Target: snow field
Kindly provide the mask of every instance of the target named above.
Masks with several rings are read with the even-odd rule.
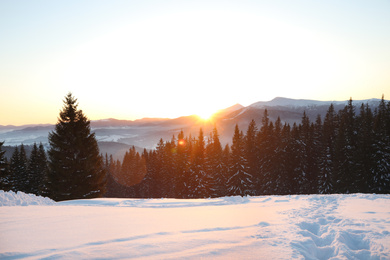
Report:
[[[32,259],[50,258],[59,259],[119,259],[124,258],[161,259],[197,259],[202,258],[225,259],[390,259],[390,196],[368,194],[336,195],[284,196],[237,197],[186,200],[168,199],[100,199],[67,201],[56,203],[49,199],[21,193],[0,192],[0,242],[0,258],[17,259],[21,258]]]

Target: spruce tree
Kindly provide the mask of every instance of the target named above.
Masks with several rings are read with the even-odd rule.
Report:
[[[290,129],[286,127],[282,127],[281,120],[279,116],[275,122],[274,130],[272,136],[274,151],[270,161],[272,165],[272,172],[273,188],[271,192],[273,194],[288,194],[288,184],[286,180],[286,177],[288,173],[286,169],[286,162],[288,159],[286,156],[286,151],[288,134],[286,131]]]
[[[47,196],[48,196],[48,192],[46,184],[47,183],[48,171],[48,162],[46,152],[42,143],[41,142],[38,148],[38,166],[40,179],[39,184],[39,190],[38,195]]]
[[[373,114],[367,103],[366,105],[362,104],[360,110],[360,114],[357,121],[357,125],[358,143],[356,153],[356,158],[355,160],[358,165],[356,175],[357,175],[356,182],[357,191],[366,193],[369,192],[374,192],[374,180],[376,164],[374,156],[375,154],[374,138],[373,125]]]
[[[70,92],[65,98],[63,108],[59,116],[58,121],[53,132],[49,133],[49,140],[50,148],[48,152],[50,169],[48,177],[48,185],[50,192],[50,197],[55,200],[64,200],[88,198],[101,197],[105,192],[106,175],[105,174],[102,160],[94,133],[91,133],[90,122],[81,110],[77,109],[78,105],[76,100]]]
[[[205,142],[202,128],[199,131],[199,135],[196,141],[193,152],[194,154],[192,163],[192,167],[193,183],[192,187],[193,197],[200,198],[206,197],[210,197],[210,181],[211,183],[210,177],[206,171],[206,167],[205,148]]]
[[[32,193],[38,195],[40,189],[39,186],[40,181],[44,179],[40,176],[40,171],[38,163],[39,159],[39,153],[37,145],[34,143],[32,151],[30,155],[30,157],[28,167],[28,171],[27,177],[29,184],[26,190],[27,193]]]
[[[339,129],[336,141],[336,157],[335,180],[336,178],[335,186],[336,192],[346,193],[350,193],[357,192],[356,187],[356,181],[359,177],[356,176],[357,169],[356,165],[357,137],[356,124],[355,109],[352,103],[352,99],[350,99],[347,106],[343,110],[339,111]]]
[[[239,195],[244,196],[253,194],[253,176],[249,172],[248,162],[245,156],[245,148],[244,137],[243,133],[239,129],[238,125],[236,125],[231,148],[232,153],[231,156],[231,162],[229,170],[228,189],[228,195]]]
[[[275,148],[274,131],[274,127],[272,122],[270,122],[267,109],[265,109],[264,114],[262,120],[262,125],[259,132],[257,133],[256,142],[257,147],[259,155],[258,165],[257,168],[259,169],[256,180],[256,194],[272,194],[275,186],[274,166],[273,162],[275,159]]]
[[[178,136],[177,140],[176,151],[176,158],[175,162],[176,168],[176,185],[175,183],[176,189],[176,196],[179,198],[185,198],[188,193],[187,189],[186,188],[186,183],[188,182],[189,164],[189,159],[188,140],[185,139],[183,131],[181,131]]]
[[[11,181],[9,172],[8,168],[8,164],[4,155],[6,151],[2,151],[2,147],[4,143],[5,142],[0,142],[0,190],[2,190],[9,191],[11,188]]]
[[[382,99],[379,105],[378,110],[376,113],[374,125],[374,161],[376,166],[375,171],[373,178],[374,188],[372,192],[379,193],[390,193],[390,102],[386,105],[384,100],[384,96],[382,96]]]
[[[338,128],[338,119],[334,109],[333,103],[329,107],[324,120],[322,131],[322,147],[321,145],[322,151],[319,160],[320,173],[319,174],[319,187],[320,193],[325,194],[333,193],[335,190],[335,169],[336,161],[335,163],[336,149],[335,145],[336,141]]]
[[[244,148],[246,159],[247,157],[248,165],[248,173],[253,176],[257,176],[256,175],[258,171],[258,159],[259,161],[258,155],[258,151],[256,143],[257,128],[256,124],[254,120],[252,120],[249,125],[245,136],[245,150]]]
[[[207,172],[210,174],[212,183],[211,196],[214,197],[222,196],[224,191],[224,180],[226,179],[226,175],[227,167],[224,163],[223,158],[223,152],[221,144],[219,139],[219,135],[216,127],[212,131],[209,143],[206,149],[206,157],[208,160],[208,167]]]
[[[10,189],[14,191],[17,191],[28,192],[28,188],[29,182],[28,184],[27,169],[27,158],[25,150],[23,143],[20,147],[20,150],[17,146],[12,154],[10,166],[11,181],[11,185]]]

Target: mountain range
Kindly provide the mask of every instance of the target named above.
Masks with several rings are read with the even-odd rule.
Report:
[[[91,121],[91,129],[95,134],[102,154],[112,154],[115,159],[122,159],[125,152],[133,145],[141,152],[143,148],[150,149],[154,149],[161,138],[165,141],[170,140],[174,135],[176,136],[182,129],[186,136],[197,136],[201,127],[207,137],[215,125],[218,129],[221,143],[226,144],[231,142],[235,125],[238,124],[239,128],[245,132],[249,123],[252,119],[256,121],[257,126],[260,128],[265,109],[267,109],[270,120],[275,121],[279,116],[283,124],[284,123],[292,124],[301,122],[304,111],[309,118],[313,122],[319,114],[323,119],[330,105],[333,104],[336,111],[344,108],[348,101],[322,101],[298,99],[293,99],[278,97],[270,101],[264,101],[257,102],[245,107],[239,104],[220,110],[213,115],[212,119],[206,121],[194,115],[181,117],[172,119],[166,118],[146,118],[135,120],[118,120],[113,118],[100,120]],[[23,143],[26,147],[27,152],[34,142],[38,143],[42,142],[48,148],[48,136],[49,132],[54,130],[54,125],[45,124],[45,125],[0,126],[0,141],[4,141],[3,147],[6,152],[6,157],[10,157],[15,146]],[[353,101],[357,114],[361,105],[366,103],[373,109],[378,106],[380,99],[369,99],[363,100]]]

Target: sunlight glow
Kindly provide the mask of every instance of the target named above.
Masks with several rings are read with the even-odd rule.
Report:
[[[197,113],[197,114],[202,120],[207,121],[211,119],[214,114],[214,112],[204,111],[205,112]]]
[[[304,1],[298,4],[287,0],[277,1],[224,1],[223,5],[214,1],[183,1],[111,1],[94,1],[93,8],[89,1],[50,1],[48,8],[37,8],[34,1],[25,1],[28,7],[20,8],[17,1],[0,1],[1,18],[0,33],[3,37],[0,43],[0,111],[13,111],[0,115],[0,125],[14,124],[55,123],[65,94],[71,91],[79,100],[81,107],[91,120],[110,118],[133,120],[143,118],[174,118],[199,114],[199,118],[210,119],[211,112],[226,108],[238,103],[246,107],[258,101],[267,101],[277,97],[323,100],[347,100],[352,96],[354,100],[381,97],[383,93],[387,100],[390,96],[390,55],[388,30],[390,23],[388,18],[389,2],[383,1],[374,5],[368,1],[348,1],[342,4],[325,1]]]
[[[327,85],[330,79],[339,77],[340,66],[344,64],[336,58],[337,51],[331,43],[326,41],[319,35],[269,18],[231,12],[193,13],[183,13],[159,16],[152,19],[146,19],[136,24],[129,24],[109,34],[84,44],[67,56],[63,62],[61,81],[64,85],[86,90],[80,97],[89,96],[91,89],[86,86],[96,89],[116,89],[121,91],[114,102],[107,107],[115,107],[119,104],[128,104],[129,97],[147,97],[149,105],[139,99],[132,99],[132,107],[138,107],[146,114],[154,113],[158,117],[176,117],[195,113],[204,119],[209,119],[213,112],[236,103],[247,105],[258,100],[259,96],[245,95],[246,99],[253,96],[253,101],[237,100],[236,89],[243,88],[257,92],[261,91],[262,97],[270,99],[276,96],[275,91],[289,97],[294,97],[293,89],[302,88],[309,92],[313,85]],[[164,106],[162,97],[168,94],[176,100],[174,106]],[[95,92],[96,100],[104,100],[107,92]],[[182,99],[183,89],[191,91],[191,99]],[[327,71],[328,79],[321,76],[323,71]],[[199,112],[199,99],[204,107]],[[124,111],[131,110],[124,107],[116,110]],[[173,113],[178,113],[179,106],[181,115]]]

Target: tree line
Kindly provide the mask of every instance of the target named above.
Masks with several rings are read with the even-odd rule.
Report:
[[[136,153],[134,148],[130,149],[131,156],[126,155],[122,164],[106,157],[105,166],[110,178],[108,184],[108,196],[123,197],[153,197],[198,198],[239,195],[306,194],[351,193],[361,192],[366,193],[390,193],[390,102],[386,103],[383,97],[378,107],[373,111],[367,103],[356,109],[351,99],[344,109],[337,112],[331,104],[324,119],[319,116],[312,123],[304,112],[300,124],[282,124],[280,117],[274,122],[269,119],[267,110],[265,109],[261,128],[252,120],[245,133],[236,125],[231,144],[222,148],[216,127],[206,138],[201,128],[197,137],[186,136],[181,132],[168,141],[160,140],[155,150]],[[144,176],[141,182],[135,185],[128,179],[139,180],[140,176]]]
[[[34,144],[31,155],[28,159],[23,145],[16,148],[9,163],[5,158],[0,144],[0,189],[19,191],[47,196],[57,200],[102,197],[131,197],[154,198],[168,197],[177,198],[198,198],[241,195],[304,194],[353,193],[357,192],[372,193],[390,193],[390,102],[386,103],[383,97],[378,106],[373,109],[366,103],[359,108],[355,107],[351,99],[344,109],[337,112],[331,104],[323,120],[319,115],[312,123],[304,112],[300,123],[291,125],[282,122],[280,118],[271,122],[266,109],[260,127],[252,120],[245,132],[236,125],[231,144],[221,145],[217,127],[206,136],[201,128],[197,136],[185,136],[183,131],[168,141],[161,139],[154,150],[137,152],[134,147],[127,151],[122,161],[114,160],[112,156],[100,156],[95,136],[90,129],[90,122],[78,107],[77,101],[70,92],[65,98],[63,107],[54,131],[49,134],[49,149],[46,154],[42,144],[38,145]]]
[[[46,186],[47,182],[48,166],[47,155],[41,142],[38,147],[38,144],[34,143],[30,156],[27,156],[25,148],[23,144],[19,147],[15,147],[14,151],[10,160],[10,163],[4,156],[4,151],[1,151],[3,141],[0,145],[0,170],[1,176],[0,189],[8,191],[10,190],[17,191],[21,191],[38,195],[46,196],[48,191]]]

